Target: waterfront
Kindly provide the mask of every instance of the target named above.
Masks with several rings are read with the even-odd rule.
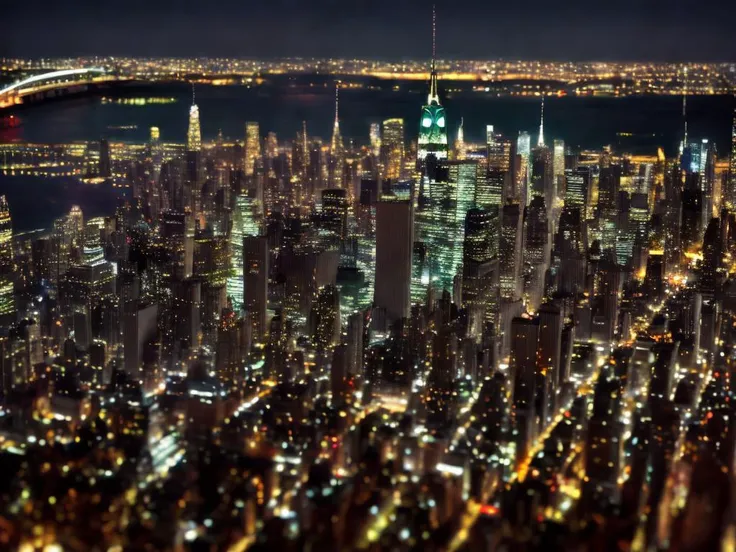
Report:
[[[106,102],[96,96],[37,105],[18,112],[22,125],[0,135],[0,142],[13,140],[46,143],[108,139],[135,142],[146,141],[150,126],[159,126],[164,142],[183,142],[186,135],[188,106],[191,102],[191,89],[185,85],[152,85],[144,96],[164,96],[176,98],[175,102],[146,105]],[[600,97],[548,97],[546,103],[545,126],[547,137],[561,138],[574,148],[596,148],[609,144],[626,149],[652,153],[658,145],[673,153],[682,135],[681,96],[642,96],[622,98]],[[334,90],[328,86],[294,90],[282,87],[207,86],[197,85],[195,92],[201,115],[203,139],[212,140],[221,129],[225,137],[242,140],[245,120],[258,120],[263,134],[274,130],[282,140],[293,136],[306,120],[309,134],[329,139],[334,117]],[[498,98],[475,92],[445,94],[451,138],[463,117],[466,140],[484,141],[486,124],[492,124],[505,135],[514,136],[522,129],[535,133],[539,123],[539,98]],[[406,141],[414,139],[419,117],[416,106],[424,95],[411,91],[360,90],[342,89],[341,93],[340,116],[343,135],[360,143],[367,143],[369,124],[393,117],[405,118]],[[691,96],[688,101],[688,122],[691,138],[706,137],[715,141],[721,151],[728,151],[733,100],[730,96]]]
[[[14,115],[22,121],[20,125],[0,131],[0,142],[67,143],[80,141],[93,142],[105,137],[112,141],[144,143],[152,126],[159,126],[163,142],[184,142],[186,134],[188,106],[191,102],[191,88],[181,85],[151,85],[144,97],[166,97],[176,101],[140,105],[125,101],[106,101],[99,97],[50,102],[19,111]],[[547,139],[561,138],[574,150],[612,145],[615,150],[653,155],[660,146],[669,154],[674,153],[683,131],[680,97],[648,96],[623,98],[547,98],[545,113],[545,132]],[[242,140],[245,120],[259,121],[262,136],[271,131],[276,132],[280,140],[289,140],[299,128],[299,121],[306,121],[309,134],[329,139],[334,118],[334,91],[327,87],[317,87],[311,92],[270,87],[250,88],[239,86],[197,86],[195,92],[200,109],[203,140],[214,140],[221,130],[226,138]],[[74,204],[80,204],[87,217],[112,213],[120,193],[108,184],[93,186],[81,183],[72,177],[50,178],[24,176],[0,176],[0,195],[6,194],[13,208],[16,231],[47,227]],[[539,98],[493,98],[479,93],[463,92],[448,95],[446,102],[451,140],[462,117],[466,140],[483,142],[487,123],[507,136],[516,136],[520,130],[529,131],[535,139],[539,121]],[[418,93],[347,89],[341,91],[340,117],[343,136],[358,145],[367,143],[370,123],[393,117],[404,117],[406,142],[414,140],[419,116],[416,105],[423,100]],[[688,123],[690,139],[708,138],[716,143],[721,157],[728,151],[730,140],[730,121],[733,99],[726,96],[701,96],[688,98]]]

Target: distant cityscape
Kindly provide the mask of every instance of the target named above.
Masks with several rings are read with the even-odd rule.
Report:
[[[707,95],[733,94],[736,86],[736,63],[572,62],[505,60],[437,60],[438,75],[451,87],[462,84],[475,91],[514,95],[552,94],[621,96],[647,94],[662,95],[680,94]],[[253,60],[233,58],[156,58],[89,57],[56,59],[0,59],[0,75],[10,82],[35,73],[85,67],[101,67],[117,74],[144,81],[182,80],[220,84],[240,84],[259,85],[272,79],[292,75],[317,75],[338,77],[355,86],[367,86],[366,79],[373,85],[382,81],[427,81],[427,60],[388,61],[349,59],[311,59]]]

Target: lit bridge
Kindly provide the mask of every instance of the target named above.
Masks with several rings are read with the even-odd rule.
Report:
[[[129,81],[129,77],[121,77],[102,68],[80,68],[60,70],[34,75],[0,89],[0,109],[8,108],[42,100],[83,93],[121,81]]]

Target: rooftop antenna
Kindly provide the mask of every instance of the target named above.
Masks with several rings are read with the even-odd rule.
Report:
[[[339,81],[336,82],[335,93],[335,125],[339,125]]]
[[[543,94],[541,105],[541,114],[539,132],[538,142],[537,146],[544,146],[544,113],[545,97]]]
[[[686,64],[684,70],[684,76],[683,99],[683,107],[682,105],[683,112],[682,112],[684,123],[684,127],[683,150],[687,145],[688,133],[687,110],[687,101],[688,69]]]
[[[434,72],[436,68],[436,7],[433,3],[432,16],[432,72]]]
[[[432,57],[431,66],[430,89],[428,97],[428,105],[438,105],[440,104],[438,92],[436,65],[436,8],[433,3],[432,14]]]
[[[196,99],[195,90],[195,86],[193,82],[191,83],[192,93],[192,105],[196,105]]]

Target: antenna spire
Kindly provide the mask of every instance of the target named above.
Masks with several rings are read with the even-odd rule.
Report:
[[[339,80],[336,84],[335,91],[335,125],[336,127],[339,123]]]
[[[436,67],[436,7],[433,3],[432,12],[432,72],[434,72]]]
[[[436,65],[436,9],[433,3],[432,12],[432,55],[430,81],[430,89],[428,97],[428,105],[438,105],[440,104],[438,92]]]
[[[545,95],[542,96],[541,109],[540,125],[539,129],[538,146],[544,146],[544,113]]]
[[[192,105],[196,105],[195,86],[193,82],[192,85]]]

